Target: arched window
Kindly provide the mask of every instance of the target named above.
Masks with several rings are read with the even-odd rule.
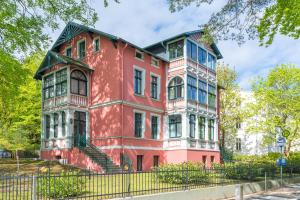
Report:
[[[71,73],[71,93],[80,95],[87,96],[87,79],[85,75],[80,71],[78,70],[76,70]]]
[[[176,99],[181,98],[183,97],[183,93],[184,85],[182,78],[178,77],[173,78],[170,82],[168,87],[168,91],[169,99],[172,100]]]

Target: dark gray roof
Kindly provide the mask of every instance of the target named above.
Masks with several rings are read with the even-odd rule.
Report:
[[[62,55],[52,51],[48,51],[44,59],[38,69],[34,77],[36,79],[41,79],[42,77],[42,73],[49,69],[55,65],[63,63],[64,64],[72,64],[81,67],[91,70],[94,70],[82,61],[73,59],[64,55]]]
[[[183,37],[188,37],[196,33],[204,33],[204,31],[202,30],[193,30],[195,31],[190,31],[179,34],[169,38],[163,40],[158,42],[145,47],[143,48],[150,51],[151,51],[151,49],[162,46],[168,42],[172,40],[174,40]],[[223,57],[221,53],[217,47],[215,43],[214,43],[210,45],[216,55],[218,59],[224,58]]]

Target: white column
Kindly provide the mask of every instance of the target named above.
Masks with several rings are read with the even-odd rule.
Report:
[[[199,129],[198,122],[199,124],[198,117],[200,116],[196,115],[194,116],[196,117],[195,124],[195,139],[197,139],[198,141],[199,137]]]
[[[205,140],[209,140],[209,136],[208,127],[208,123],[209,119],[210,118],[206,117],[205,124]]]
[[[181,114],[182,118],[182,135],[181,146],[183,147],[187,147],[187,140],[186,140],[188,136],[189,132],[188,130],[189,126],[189,120],[187,112],[185,112]]]
[[[217,118],[215,118],[214,121],[214,128],[215,126],[214,131],[214,141],[216,141],[217,143],[218,139],[218,125]]]

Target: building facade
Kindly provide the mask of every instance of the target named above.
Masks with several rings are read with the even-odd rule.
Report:
[[[212,162],[220,162],[218,139],[218,99],[215,66],[216,60],[223,57],[215,45],[205,45],[199,42],[202,32],[198,31],[184,33],[144,48],[139,47],[121,38],[84,26],[74,23],[69,23],[65,28],[51,49],[46,55],[35,76],[36,79],[42,80],[43,86],[41,158],[51,160],[57,160],[84,168],[100,171],[116,170],[126,164],[138,171],[149,170],[154,166],[165,163],[179,163],[188,161],[203,162],[209,166]]]

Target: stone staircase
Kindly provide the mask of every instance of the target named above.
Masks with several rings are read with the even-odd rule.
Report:
[[[102,152],[95,146],[91,144],[86,144],[86,147],[80,147],[79,149],[86,155],[94,162],[98,165],[103,169],[105,173],[117,173],[122,171],[121,167],[113,163],[113,162],[110,157],[106,156],[108,155]]]

